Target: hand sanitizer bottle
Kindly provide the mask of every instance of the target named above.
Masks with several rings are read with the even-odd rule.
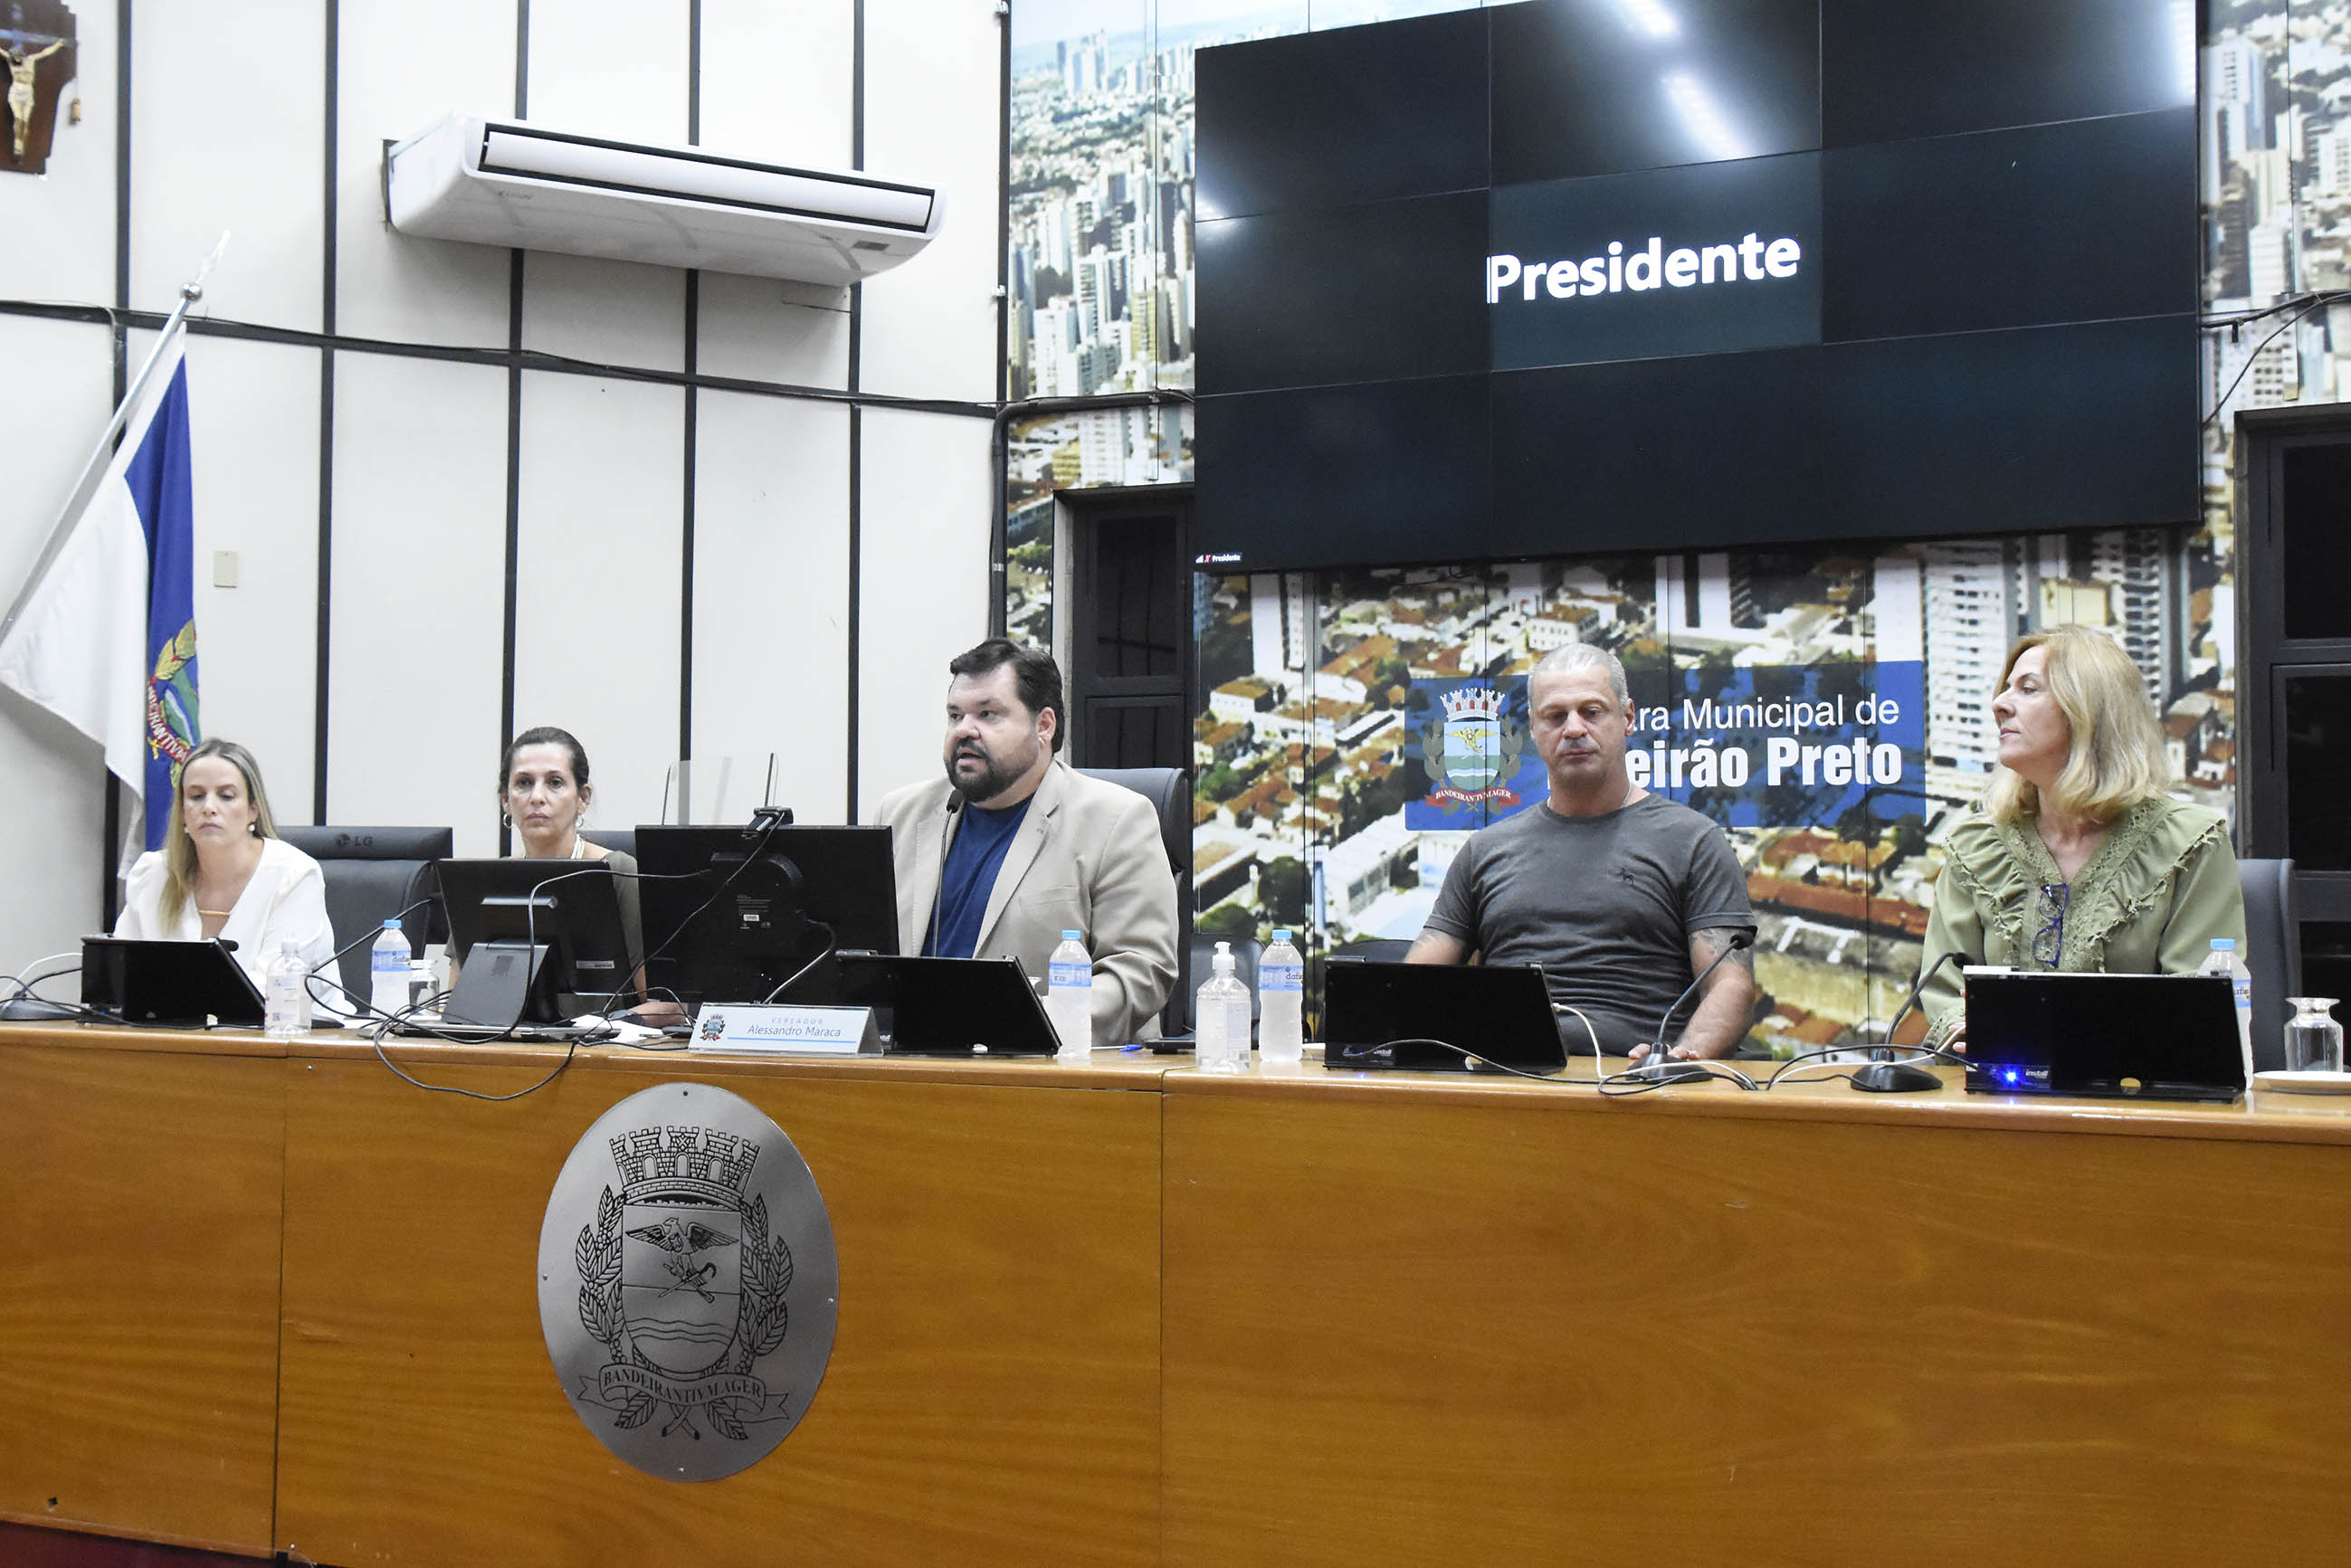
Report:
[[[1199,1066],[1205,1071],[1223,1072],[1247,1071],[1250,1045],[1250,997],[1247,986],[1237,977],[1235,957],[1227,940],[1217,941],[1211,978],[1198,990],[1196,1019],[1196,1053]]]
[[[309,970],[298,943],[291,939],[281,942],[277,956],[272,959],[266,972],[266,995],[265,1032],[269,1038],[284,1040],[306,1037],[311,1022],[311,1000],[308,988]]]

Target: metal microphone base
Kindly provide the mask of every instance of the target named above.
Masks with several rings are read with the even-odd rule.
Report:
[[[1941,1080],[1928,1070],[1906,1063],[1875,1061],[1856,1067],[1851,1074],[1855,1090],[1875,1092],[1896,1092],[1934,1090],[1943,1087]]]
[[[1623,1076],[1629,1081],[1646,1083],[1665,1084],[1708,1080],[1715,1075],[1701,1061],[1666,1060],[1653,1061],[1627,1071]]]
[[[16,998],[0,1004],[0,1021],[68,1021],[82,1016],[78,1009],[37,998]]]

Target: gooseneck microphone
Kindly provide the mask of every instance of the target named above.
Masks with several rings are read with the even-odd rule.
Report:
[[[1672,1017],[1718,967],[1734,954],[1751,946],[1755,937],[1751,932],[1739,931],[1732,935],[1728,944],[1662,1014],[1656,1039],[1651,1044],[1651,1060],[1625,1075],[1644,1083],[1661,1084],[1710,1078],[1715,1074],[1703,1061],[1667,1060],[1666,1036]]]
[[[1923,971],[1906,999],[1886,1026],[1886,1045],[1874,1049],[1871,1062],[1855,1069],[1850,1076],[1854,1089],[1874,1092],[1898,1092],[1939,1089],[1942,1081],[1926,1068],[1911,1063],[1897,1063],[1891,1059],[1889,1048],[1895,1029],[1923,994],[1924,988],[1936,974],[1955,959],[1973,963],[1972,956],[1955,949],[1943,955]]]

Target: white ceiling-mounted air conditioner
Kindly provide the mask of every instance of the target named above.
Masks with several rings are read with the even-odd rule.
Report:
[[[846,173],[768,164],[693,149],[633,144],[512,120],[453,115],[385,152],[386,213],[402,234],[846,287],[901,264],[920,252],[941,227],[944,201],[935,189]]]

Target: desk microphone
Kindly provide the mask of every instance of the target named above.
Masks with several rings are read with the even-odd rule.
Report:
[[[1948,952],[1923,971],[1886,1028],[1887,1045],[1872,1050],[1872,1061],[1850,1074],[1854,1089],[1874,1092],[1912,1092],[1941,1088],[1941,1080],[1922,1066],[1893,1061],[1889,1048],[1895,1029],[1917,1001],[1928,981],[1947,965],[1957,959],[1973,963],[1972,956],[1956,950]]]
[[[1671,1018],[1717,968],[1734,954],[1751,946],[1755,936],[1751,932],[1739,931],[1732,935],[1729,943],[1663,1013],[1651,1051],[1651,1061],[1628,1071],[1625,1077],[1646,1083],[1664,1084],[1714,1077],[1713,1071],[1700,1061],[1668,1061],[1665,1038]]]

